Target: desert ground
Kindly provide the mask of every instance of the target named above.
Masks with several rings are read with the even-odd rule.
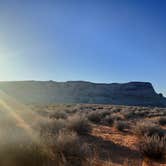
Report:
[[[108,105],[82,104],[61,104],[39,105],[24,105],[7,97],[3,96],[3,101],[0,102],[0,122],[1,126],[0,143],[0,166],[30,166],[97,166],[161,166],[165,166],[166,140],[165,132],[166,126],[166,109],[154,107],[153,108],[147,107],[124,106]]]

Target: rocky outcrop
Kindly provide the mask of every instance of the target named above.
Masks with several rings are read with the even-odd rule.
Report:
[[[85,103],[108,104],[127,105],[150,106],[166,106],[166,99],[161,94],[157,94],[154,89],[151,83],[145,82],[132,82],[121,84],[117,83],[107,84],[103,84],[95,83],[80,81],[56,82],[52,81],[21,81],[19,82],[0,82],[0,90],[1,90],[11,96],[24,103],[33,104],[39,104],[62,103]]]

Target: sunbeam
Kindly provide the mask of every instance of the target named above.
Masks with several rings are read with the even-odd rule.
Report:
[[[0,102],[1,112],[6,115],[7,120],[6,118],[4,121],[6,120],[8,123],[9,121],[8,125],[11,122],[13,122],[15,126],[11,126],[11,128],[21,128],[24,130],[25,134],[29,136],[33,141],[38,140],[38,136],[37,132],[33,130],[30,124],[35,121],[36,121],[41,118],[43,118],[39,115],[37,115],[31,110],[26,106],[22,104],[21,104],[8,95],[2,91],[0,91]],[[10,127],[10,126],[11,125],[7,126]]]

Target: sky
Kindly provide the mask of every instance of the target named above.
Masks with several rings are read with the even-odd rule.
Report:
[[[57,81],[78,80],[107,83],[118,82],[142,81],[151,82],[154,86],[157,92],[161,92],[166,96],[166,4],[166,0],[39,0],[0,0],[0,81],[25,80],[53,80]]]

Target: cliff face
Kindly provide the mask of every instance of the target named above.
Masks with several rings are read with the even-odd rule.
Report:
[[[166,100],[161,94],[157,94],[154,89],[151,83],[143,82],[133,82],[121,84],[116,83],[108,84],[98,84],[89,82],[77,81],[61,82],[47,81],[43,82],[39,81],[22,81],[20,82],[0,82],[0,90],[1,90],[11,96],[24,103],[31,104],[39,104],[62,103],[86,103],[107,104],[130,105],[153,106],[166,106]]]

